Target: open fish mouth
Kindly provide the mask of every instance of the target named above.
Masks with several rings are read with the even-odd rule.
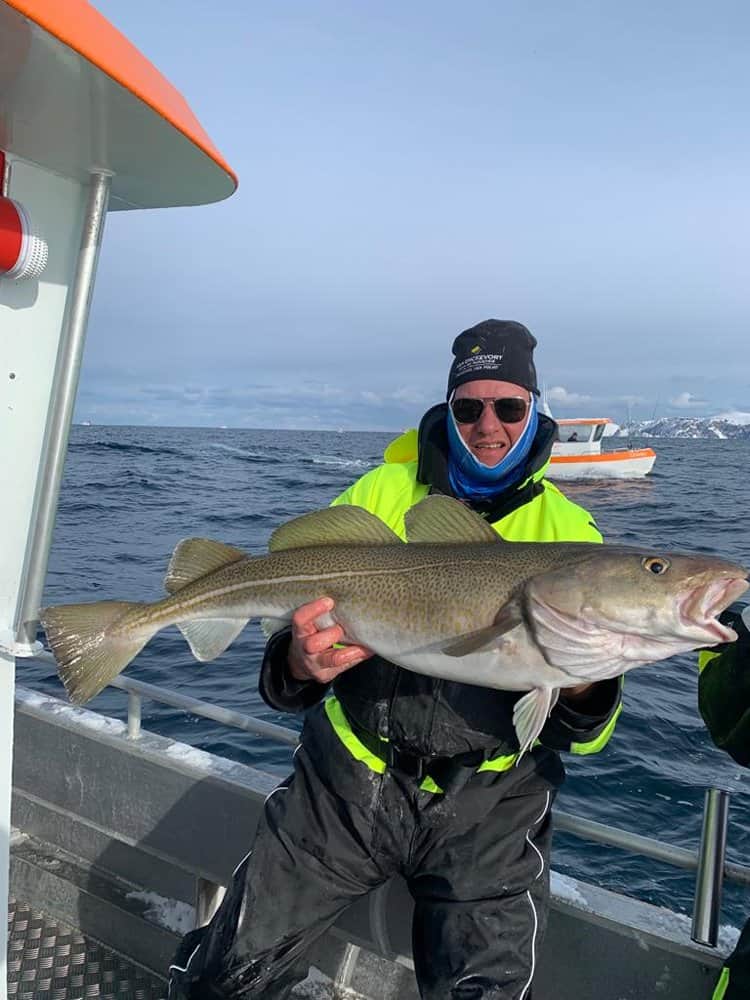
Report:
[[[730,627],[719,621],[718,615],[742,595],[750,585],[747,579],[733,578],[723,578],[699,587],[689,593],[680,608],[680,616],[683,623],[690,626],[697,626],[717,643],[735,642],[738,634]]]

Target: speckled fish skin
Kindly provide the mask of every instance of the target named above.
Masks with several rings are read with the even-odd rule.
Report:
[[[509,690],[523,690],[539,683],[538,669],[549,672],[548,687],[567,679],[540,651],[535,633],[541,629],[537,610],[557,596],[556,608],[566,608],[581,621],[591,620],[592,625],[608,623],[620,636],[628,623],[639,632],[654,632],[660,643],[680,642],[678,651],[725,638],[726,633],[680,623],[681,587],[687,593],[721,580],[737,580],[741,568],[712,557],[668,556],[675,584],[669,585],[643,567],[643,560],[661,555],[650,550],[618,548],[585,543],[437,544],[416,543],[397,546],[328,546],[291,550],[241,560],[182,589],[176,595],[140,609],[118,621],[113,633],[157,629],[193,619],[266,617],[288,622],[295,608],[326,595],[336,603],[333,614],[321,619],[322,626],[334,621],[343,627],[348,642],[363,644],[396,663],[419,671],[423,655],[427,660],[423,672]],[[499,613],[517,595],[523,595],[524,620],[516,627],[524,632],[523,644],[511,650],[506,632],[501,659],[488,650],[481,659],[494,658],[496,670],[482,662],[482,679],[472,675],[473,659],[439,654],[446,642],[491,626]],[[594,630],[581,630],[580,643],[589,655],[594,647]],[[528,663],[518,662],[519,649],[537,650]],[[585,672],[591,656],[585,655],[579,669]],[[575,673],[577,684],[586,674]]]
[[[560,689],[618,675],[631,668],[698,647],[733,640],[736,633],[719,623],[715,616],[747,588],[746,569],[718,557],[677,555],[656,550],[583,543],[502,543],[478,517],[480,541],[402,543],[394,535],[383,542],[304,544],[252,558],[230,549],[231,562],[190,582],[172,579],[173,595],[153,604],[102,603],[45,608],[41,617],[72,701],[87,701],[127,664],[156,632],[173,623],[182,629],[198,659],[212,659],[228,646],[251,617],[273,618],[276,628],[289,621],[296,608],[325,595],[335,602],[334,612],[319,619],[320,627],[339,622],[349,642],[361,644],[400,666],[436,677],[507,690]],[[355,508],[329,508],[327,523],[345,525],[345,510],[357,511],[358,523],[373,517]],[[412,511],[451,512],[447,498],[429,498]],[[219,544],[193,540],[194,549]],[[315,514],[301,522],[316,526]],[[179,562],[179,545],[172,562]]]

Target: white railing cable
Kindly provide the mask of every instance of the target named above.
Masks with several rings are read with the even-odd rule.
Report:
[[[670,845],[661,841],[616,828],[555,809],[554,814],[554,830],[571,834],[580,838],[629,851],[685,870],[696,871],[700,863],[699,852]],[[725,861],[724,866],[724,876],[734,882],[750,886],[750,867]]]
[[[140,700],[144,698],[181,710],[193,715],[213,720],[228,726],[296,747],[299,741],[299,734],[288,728],[260,720],[248,715],[203,701],[160,686],[154,685],[131,678],[120,676],[110,682],[110,686],[115,687],[128,693],[128,734],[132,739],[140,730]],[[45,662],[54,663],[54,657],[46,650],[32,657]],[[138,721],[131,724],[131,710],[138,713]]]

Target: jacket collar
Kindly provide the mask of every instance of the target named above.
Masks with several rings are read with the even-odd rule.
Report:
[[[538,428],[519,482],[487,501],[472,501],[468,505],[492,521],[497,520],[531,500],[542,491],[541,481],[548,465],[557,427],[556,423],[546,415],[538,413]],[[418,456],[417,479],[420,483],[430,486],[430,492],[453,496],[448,473],[448,441],[446,427],[447,403],[440,403],[428,410],[421,420],[418,433]]]

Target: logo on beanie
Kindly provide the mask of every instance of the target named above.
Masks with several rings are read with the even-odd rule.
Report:
[[[494,353],[475,354],[473,350],[470,355],[455,363],[453,373],[454,378],[465,378],[468,374],[485,373],[490,377],[500,372],[505,351]]]
[[[470,353],[472,354],[476,354],[482,350],[481,345],[475,345],[475,346],[471,348]]]

